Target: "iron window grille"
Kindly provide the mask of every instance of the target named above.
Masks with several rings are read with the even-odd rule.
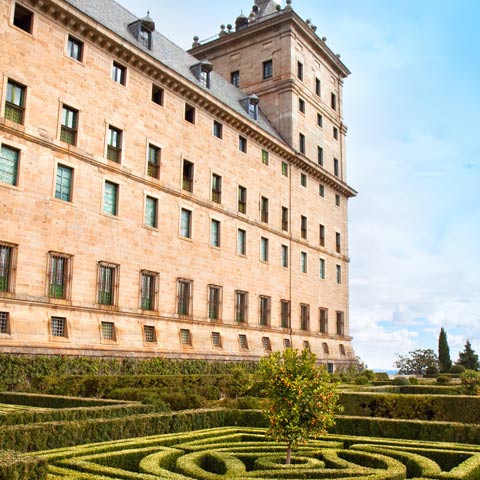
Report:
[[[222,293],[222,287],[213,285],[208,285],[208,316],[209,320],[214,321],[220,321],[221,317]]]
[[[156,303],[158,295],[158,273],[154,272],[145,271],[141,271],[140,280],[140,309],[147,311],[155,311],[157,307]]]
[[[329,347],[327,343],[325,342],[323,343],[322,344],[322,348],[324,355],[329,355]]]
[[[344,313],[342,312],[336,312],[336,327],[337,335],[342,336],[344,336],[345,332],[344,326],[345,328],[344,321]]]
[[[289,338],[284,338],[283,341],[284,349],[292,348],[291,347],[291,342]]]
[[[70,290],[72,274],[72,270],[71,266],[72,262],[72,256],[55,252],[49,252],[48,277],[48,297],[55,299],[70,299]]]
[[[259,304],[260,302],[259,309],[260,313],[259,318],[259,324],[262,326],[269,326],[270,324],[271,306],[271,298],[267,296],[260,296]]]
[[[244,334],[239,334],[239,345],[241,350],[249,350],[248,341],[247,336]]]
[[[68,337],[67,330],[67,321],[65,317],[61,317],[53,316],[51,318],[51,336],[56,337],[62,337],[66,338]]]
[[[191,331],[188,329],[180,329],[180,341],[182,345],[192,346],[192,338]]]
[[[116,341],[116,333],[115,324],[112,322],[101,321],[101,335],[103,340]]]
[[[216,348],[221,349],[222,347],[222,341],[221,334],[218,332],[213,332],[211,333],[212,343],[213,347]]]
[[[155,343],[157,342],[156,335],[156,330],[154,326],[144,325],[143,329],[144,337],[144,341],[147,343]]]
[[[97,300],[98,304],[108,306],[113,306],[117,303],[119,284],[119,265],[107,263],[108,262],[99,262],[98,266],[97,283]]]
[[[269,337],[262,337],[262,345],[265,352],[270,352],[272,351],[271,342]]]
[[[310,306],[307,304],[301,304],[300,307],[300,329],[303,331],[309,331],[310,329]]]
[[[235,291],[235,317],[236,323],[240,323],[244,324],[247,323],[248,305],[248,293],[241,291]]]
[[[8,244],[0,244],[0,292],[7,293],[13,293],[14,281],[15,274],[16,270],[16,247],[12,245]]]
[[[319,315],[320,333],[327,334],[328,332],[328,310],[320,307],[319,311]]]
[[[9,312],[0,312],[0,334],[10,334],[10,317]]]
[[[191,280],[183,279],[177,279],[177,315],[185,317],[192,317],[192,297],[193,283]]]
[[[290,328],[291,324],[290,317],[290,301],[285,300],[281,300],[281,327],[284,328]]]

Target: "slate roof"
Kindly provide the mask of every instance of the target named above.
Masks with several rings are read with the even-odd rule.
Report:
[[[158,32],[153,32],[152,39],[152,50],[148,49],[139,42],[128,28],[129,24],[140,19],[114,0],[65,0],[65,1],[122,38],[145,52],[159,62],[173,70],[190,82],[206,90],[224,104],[251,121],[257,123],[260,128],[283,142],[281,136],[274,128],[260,109],[258,121],[252,120],[240,102],[247,96],[244,92],[232,85],[220,75],[212,71],[210,88],[206,89],[189,68],[199,63],[198,59],[188,53]]]

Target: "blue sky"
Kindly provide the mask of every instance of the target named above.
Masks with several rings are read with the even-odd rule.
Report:
[[[311,18],[320,37],[326,36],[328,44],[353,72],[344,85],[344,119],[349,128],[347,139],[348,183],[360,192],[350,203],[350,319],[355,351],[372,368],[391,368],[396,356],[417,348],[436,348],[440,327],[446,328],[453,360],[468,338],[480,354],[480,195],[480,60],[480,2],[473,0],[293,0],[292,6],[303,19]],[[123,5],[140,17],[149,10],[158,30],[183,48],[190,48],[194,34],[204,39],[218,33],[220,24],[232,23],[241,10],[248,15],[253,1],[244,0],[216,2],[181,0],[174,2],[154,2],[142,0],[119,0]]]

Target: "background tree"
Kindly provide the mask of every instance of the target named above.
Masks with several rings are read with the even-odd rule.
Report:
[[[399,374],[404,375],[424,375],[429,368],[431,369],[438,368],[438,358],[432,349],[417,349],[404,356],[397,354],[398,359],[394,364],[395,367],[399,369]]]
[[[275,352],[260,361],[260,372],[268,401],[267,415],[269,420],[270,426],[268,433],[274,440],[287,442],[286,464],[290,464],[292,448],[296,448],[297,444],[306,442],[310,436],[315,438],[326,433],[328,427],[334,425],[334,412],[342,410],[338,403],[338,394],[336,390],[336,384],[331,382],[329,374],[323,369],[316,366],[316,356],[305,349],[300,353],[292,349],[286,349],[283,353]]]
[[[480,367],[479,362],[478,356],[472,348],[469,340],[467,340],[463,351],[459,353],[459,358],[457,362],[458,364],[463,365],[466,369],[478,371]]]
[[[445,373],[449,371],[452,365],[452,360],[451,362],[449,347],[447,339],[447,335],[443,327],[442,327],[440,331],[438,342],[438,352],[439,368],[441,373]]]

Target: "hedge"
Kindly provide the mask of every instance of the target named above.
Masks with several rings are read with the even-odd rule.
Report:
[[[459,393],[459,386],[445,386],[434,384],[436,385],[397,385],[369,387],[364,389],[371,392],[386,393],[395,393],[417,395],[454,395]]]
[[[23,479],[28,480],[47,480],[47,464],[46,460],[31,456],[23,455],[16,452],[11,452],[5,451],[0,453],[0,480],[19,480]]]

